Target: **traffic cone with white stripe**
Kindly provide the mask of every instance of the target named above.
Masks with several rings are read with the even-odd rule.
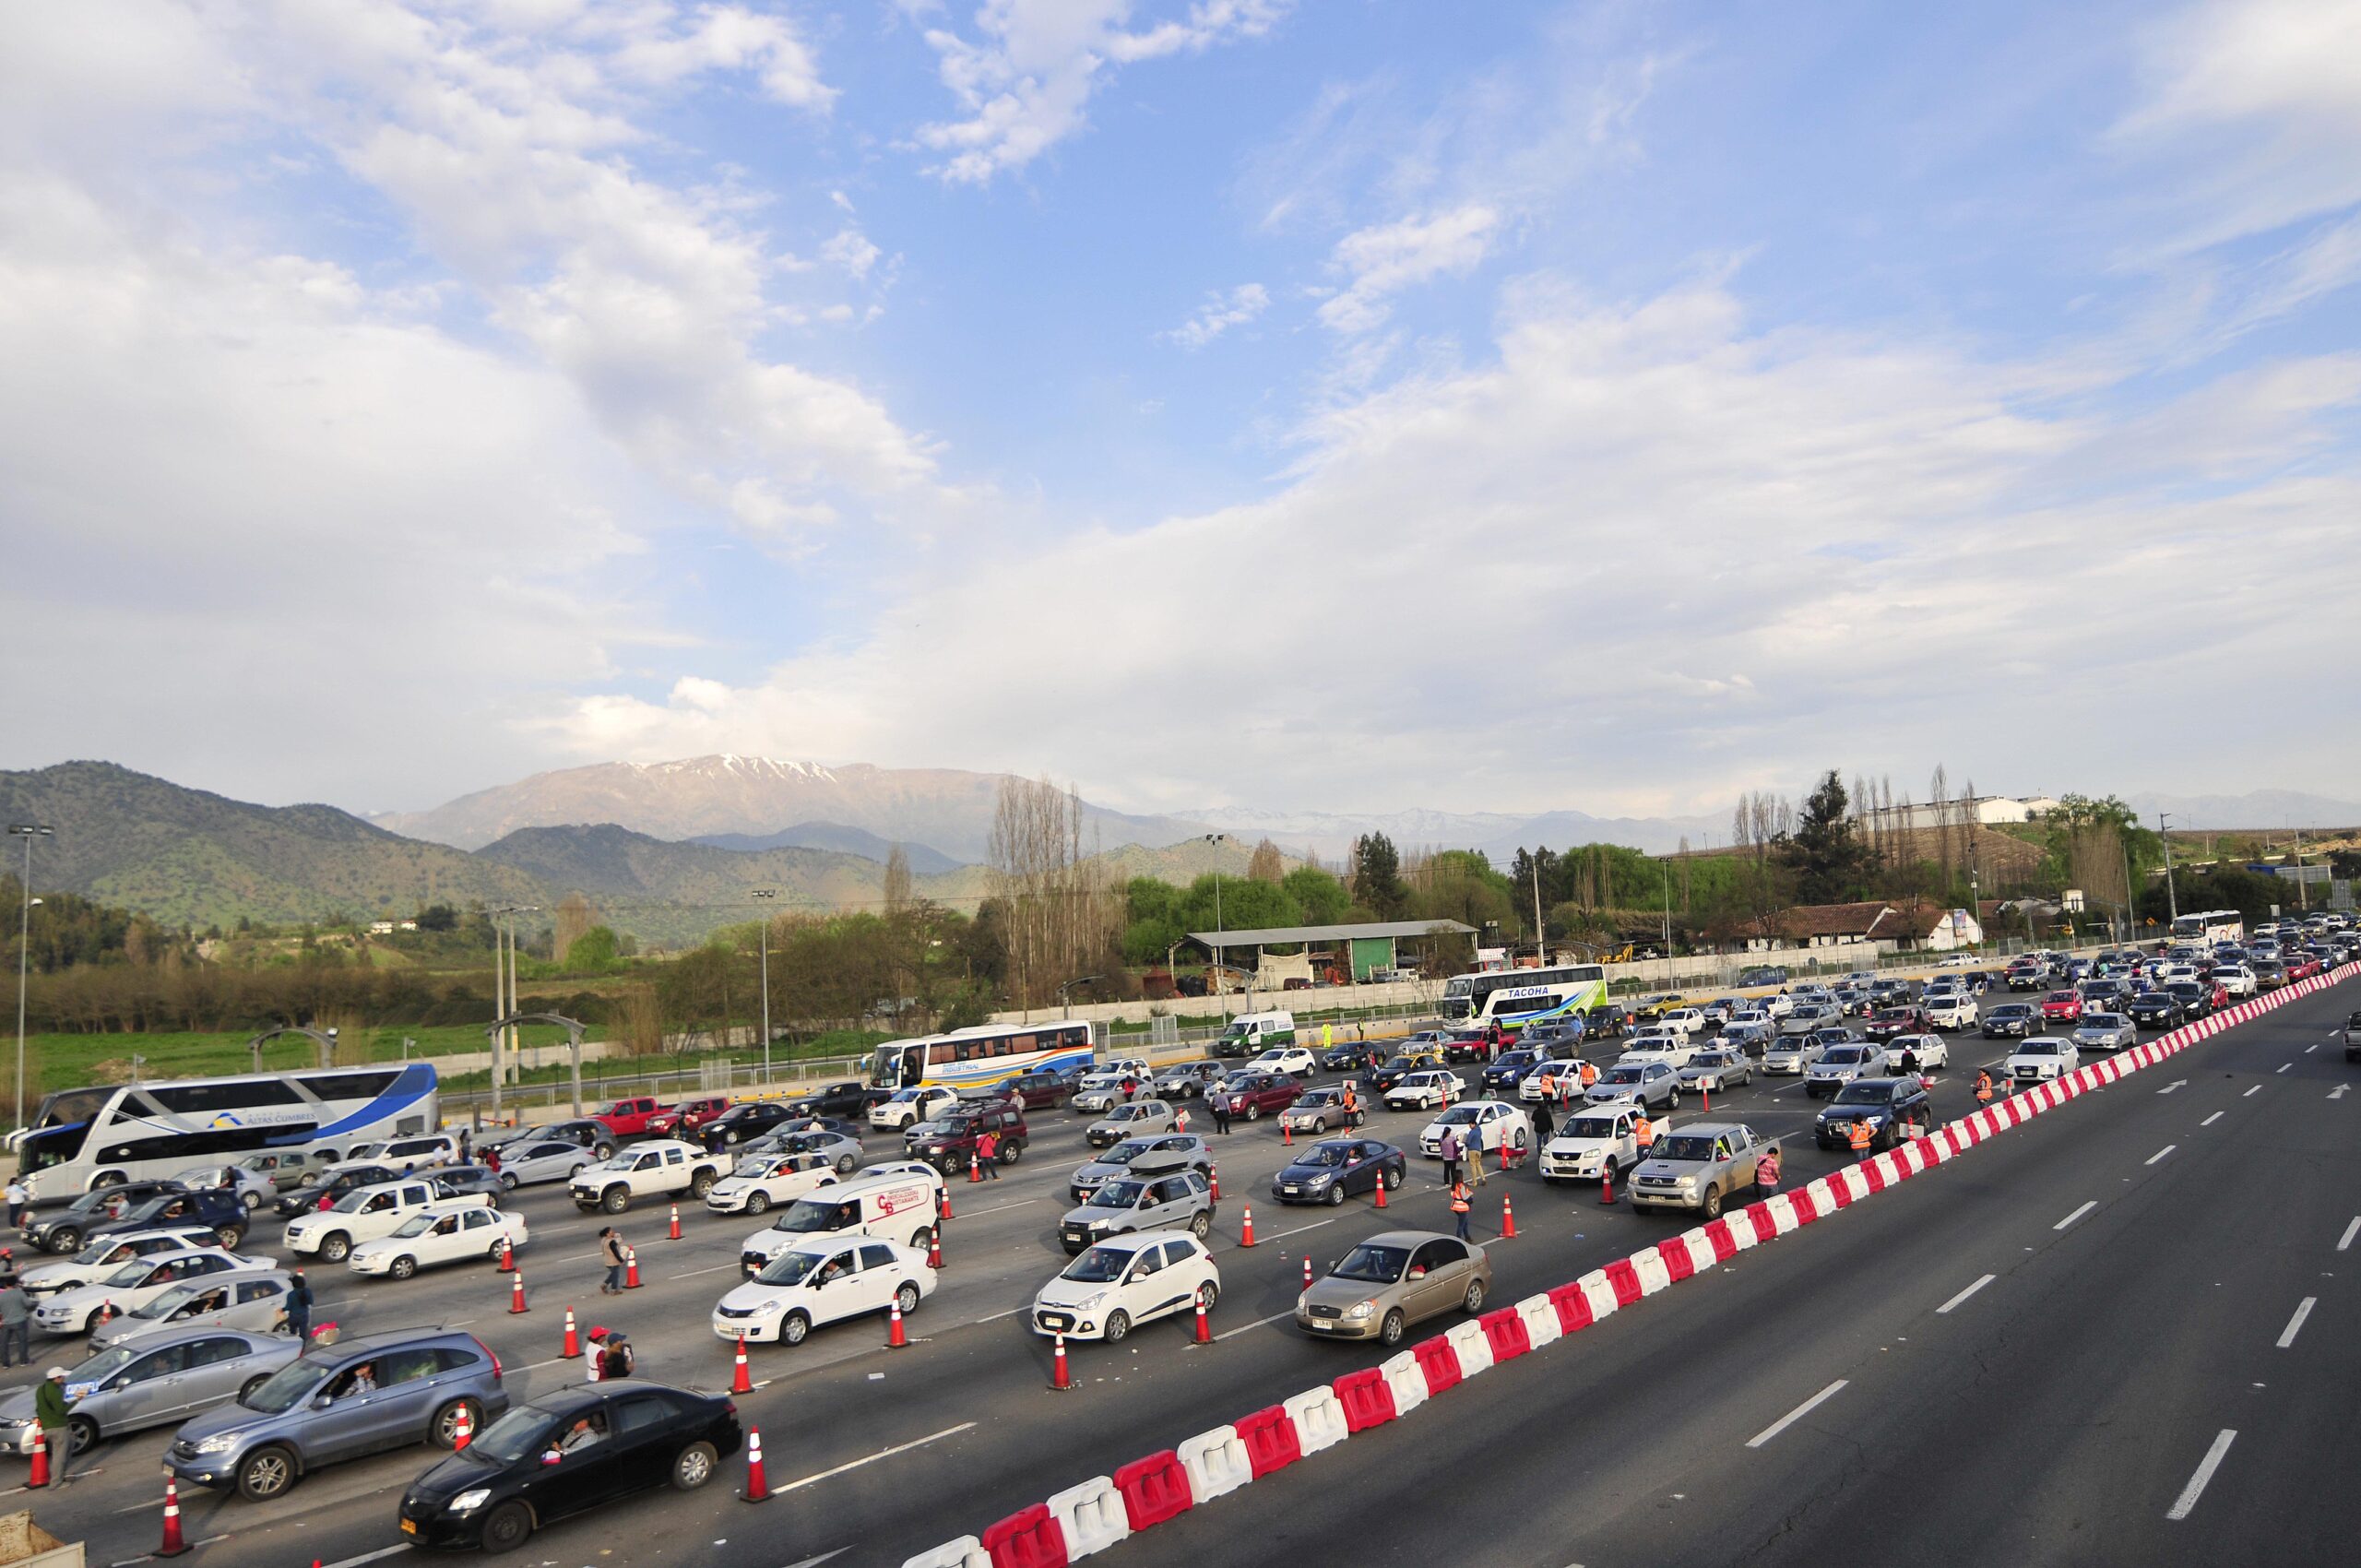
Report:
[[[512,1272],[512,1301],[508,1311],[511,1315],[523,1314],[528,1311],[521,1270]]]
[[[563,1344],[560,1359],[578,1359],[583,1355],[574,1309],[569,1305],[565,1310]]]
[[[28,1490],[44,1488],[51,1484],[50,1465],[45,1430],[36,1424],[33,1434],[33,1444],[27,1484]]]
[[[750,1503],[761,1503],[769,1500],[771,1494],[767,1487],[765,1465],[762,1455],[759,1429],[748,1428],[748,1475],[746,1490],[740,1494],[741,1500]]]
[[[1308,1290],[1311,1288],[1313,1281],[1312,1263],[1307,1253],[1302,1261],[1302,1278],[1303,1288]]]
[[[668,1239],[675,1241],[682,1239],[678,1203],[674,1202],[670,1206],[670,1216]]]
[[[897,1296],[890,1306],[888,1348],[906,1348],[908,1344],[903,1314]]]
[[[1292,1143],[1291,1129],[1291,1121],[1283,1115],[1281,1121],[1283,1138],[1283,1145],[1291,1146]]]
[[[185,1554],[190,1549],[184,1539],[175,1477],[168,1470],[166,1474],[166,1490],[163,1513],[162,1539],[155,1556],[169,1558]]]
[[[968,1181],[972,1183],[982,1182],[981,1159],[979,1155],[971,1154],[970,1169]]]
[[[625,1289],[634,1289],[641,1288],[642,1283],[637,1267],[635,1249],[626,1246],[624,1250],[626,1264]]]
[[[1374,1206],[1380,1210],[1388,1207],[1386,1172],[1381,1168],[1374,1185]]]
[[[1053,1357],[1053,1390],[1067,1390],[1072,1387],[1064,1336],[1061,1333],[1055,1336]]]
[[[927,1264],[929,1267],[938,1270],[943,1267],[940,1227],[930,1234]]]
[[[954,1217],[950,1195],[947,1185],[939,1189],[938,1218],[939,1221],[947,1221]]]
[[[1503,1240],[1515,1238],[1517,1234],[1510,1195],[1503,1194],[1503,1218],[1501,1234]]]
[[[1244,1209],[1240,1247],[1251,1248],[1256,1244],[1250,1204]]]
[[[453,1453],[464,1452],[473,1439],[472,1420],[468,1404],[461,1402],[457,1412],[454,1430]]]
[[[1614,1167],[1610,1160],[1602,1164],[1602,1183],[1599,1200],[1600,1206],[1611,1206],[1615,1204],[1614,1182]]]
[[[1211,1344],[1208,1309],[1203,1289],[1198,1292],[1195,1302],[1193,1343],[1201,1345]]]
[[[1217,1164],[1213,1164],[1209,1167],[1210,1196],[1217,1202],[1221,1196]]]
[[[515,1267],[512,1241],[504,1237],[497,1271],[501,1273],[515,1273]]]
[[[750,1394],[753,1390],[746,1353],[746,1344],[742,1330],[738,1336],[730,1393],[734,1395]]]

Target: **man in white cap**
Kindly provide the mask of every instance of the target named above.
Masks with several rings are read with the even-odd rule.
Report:
[[[53,1366],[47,1370],[44,1381],[35,1388],[34,1415],[43,1431],[51,1464],[51,1484],[64,1485],[72,1448],[65,1385],[66,1369]]]

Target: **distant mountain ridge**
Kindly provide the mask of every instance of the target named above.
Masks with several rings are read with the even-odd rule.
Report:
[[[1684,836],[1698,849],[1713,835],[1727,842],[1730,823],[1726,816],[1646,818],[1600,817],[1568,809],[1538,814],[1453,813],[1421,808],[1370,814],[1267,811],[1249,808],[1213,808],[1189,814],[1240,836],[1268,837],[1284,849],[1337,862],[1347,854],[1354,837],[1381,831],[1401,849],[1471,849],[1482,850],[1497,864],[1505,864],[1518,849],[1543,846],[1557,849],[1596,841],[1617,843],[1655,854],[1677,850]]]
[[[2171,814],[2173,830],[2213,830],[2361,827],[2361,802],[2335,799],[2303,791],[2262,790],[2237,795],[2214,794],[2183,795],[2144,790],[2124,797],[2152,828],[2160,812]]]
[[[803,823],[766,835],[730,833],[703,836],[689,841],[736,851],[754,852],[781,848],[835,849],[885,862],[895,843],[901,842],[914,875],[945,874],[967,863],[924,844],[894,840],[860,828],[826,822]]]

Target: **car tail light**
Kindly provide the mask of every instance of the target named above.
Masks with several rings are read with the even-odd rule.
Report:
[[[478,1336],[471,1336],[491,1362],[493,1378],[496,1384],[502,1381],[504,1375],[502,1363],[496,1353]]]

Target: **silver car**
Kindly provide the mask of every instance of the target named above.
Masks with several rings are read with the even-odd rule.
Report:
[[[1085,1205],[1063,1215],[1059,1225],[1060,1241],[1069,1254],[1076,1254],[1109,1236],[1129,1232],[1187,1229],[1202,1241],[1210,1231],[1215,1205],[1206,1177],[1192,1170],[1150,1179],[1127,1177],[1103,1184]]]
[[[1724,1090],[1735,1085],[1750,1084],[1753,1068],[1750,1060],[1740,1051],[1718,1047],[1700,1052],[1678,1071],[1681,1087],[1704,1092]]]
[[[1867,1042],[1847,1042],[1828,1046],[1806,1071],[1806,1091],[1809,1097],[1833,1096],[1856,1077],[1874,1076],[1882,1069],[1883,1047]]]
[[[92,1351],[189,1327],[219,1327],[269,1333],[279,1322],[292,1278],[276,1267],[208,1277],[184,1284],[96,1330],[89,1339]]]
[[[861,1163],[865,1150],[859,1140],[833,1132],[819,1130],[789,1131],[782,1129],[747,1142],[742,1152],[768,1154],[815,1154],[825,1158],[840,1175],[848,1175]],[[906,1151],[917,1136],[917,1127],[932,1123],[915,1123],[906,1137]]]
[[[1093,1147],[1109,1146],[1127,1138],[1150,1134],[1170,1129],[1176,1123],[1171,1105],[1161,1099],[1145,1099],[1111,1108],[1106,1116],[1089,1124],[1085,1131],[1086,1141]]]
[[[500,1160],[499,1176],[502,1187],[512,1191],[521,1186],[549,1182],[569,1182],[575,1174],[594,1162],[592,1150],[570,1140],[528,1136],[496,1146]]]
[[[1797,1075],[1804,1074],[1820,1054],[1821,1047],[1816,1042],[1803,1037],[1782,1037],[1771,1044],[1763,1053],[1761,1065],[1766,1075]]]
[[[277,1183],[268,1177],[240,1163],[232,1165],[209,1165],[195,1167],[176,1172],[172,1179],[189,1190],[234,1188],[243,1206],[251,1214],[277,1196]]]
[[[101,1439],[183,1420],[242,1396],[296,1358],[302,1347],[288,1336],[203,1325],[159,1329],[135,1342],[108,1348],[69,1370],[65,1386],[72,1452],[78,1454]],[[0,1452],[30,1454],[36,1424],[33,1414],[34,1390],[28,1386],[0,1399]]]
[[[1137,1174],[1143,1177],[1188,1169],[1210,1171],[1214,1163],[1212,1149],[1199,1134],[1173,1134],[1129,1139],[1101,1153],[1072,1172],[1068,1190],[1075,1204],[1085,1204],[1104,1182]]]
[[[2130,1048],[2138,1044],[2138,1030],[2128,1017],[2111,1013],[2086,1014],[2071,1035],[2075,1044],[2081,1050],[2102,1050],[2114,1051]]]
[[[1151,1093],[1169,1099],[1202,1099],[1209,1087],[1221,1081],[1228,1074],[1221,1064],[1211,1062],[1189,1063],[1168,1068],[1157,1074],[1149,1086]]]
[[[71,1258],[28,1266],[18,1278],[28,1296],[37,1299],[95,1283],[109,1277],[126,1264],[160,1253],[208,1251],[216,1248],[218,1239],[210,1227],[178,1225],[104,1238],[85,1247]]]
[[[1680,1082],[1675,1069],[1661,1061],[1620,1063],[1610,1068],[1584,1093],[1587,1104],[1601,1105],[1620,1099],[1632,1099],[1645,1108],[1679,1109]]]
[[[1666,1206],[1695,1210],[1710,1220],[1719,1217],[1728,1195],[1755,1184],[1757,1167],[1765,1145],[1749,1126],[1738,1123],[1691,1123],[1682,1125],[1655,1139],[1648,1158],[1636,1168],[1625,1194],[1633,1209]]]

